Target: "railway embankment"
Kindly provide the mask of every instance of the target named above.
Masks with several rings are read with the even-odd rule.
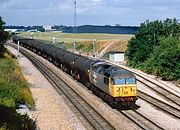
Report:
[[[33,125],[33,120],[29,118],[29,116],[25,114],[21,115],[16,112],[17,108],[22,105],[27,106],[32,109],[34,106],[34,101],[31,93],[29,89],[28,84],[21,71],[15,59],[15,56],[10,53],[8,51],[4,53],[4,54],[0,59],[0,129],[12,129],[16,130],[23,129],[29,129],[35,127],[34,123]]]

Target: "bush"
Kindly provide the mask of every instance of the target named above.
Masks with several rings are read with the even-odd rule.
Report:
[[[92,52],[93,48],[93,44],[89,44],[87,48],[84,49],[84,51],[88,52]]]
[[[83,49],[85,46],[84,44],[79,44],[76,48],[78,51]]]
[[[180,34],[180,25],[177,21],[176,19],[167,19],[164,21],[157,21],[142,23],[138,31],[135,35],[129,42],[128,47],[125,53],[125,57],[126,55],[128,62],[127,60],[128,65],[137,68],[142,69],[149,73],[152,73],[159,76],[162,76],[163,79],[170,80],[176,79],[180,78],[179,73],[180,75],[180,68],[179,64],[178,64],[180,60],[179,56],[180,52],[180,44],[179,40]]]
[[[0,106],[0,129],[9,130],[34,130],[35,128],[35,124],[33,120],[32,120],[26,115],[20,116],[22,115],[17,114],[15,110],[11,108],[1,105]]]
[[[5,23],[3,22],[1,16],[0,18],[0,58],[2,56],[5,50],[4,48],[4,44],[6,41],[7,39],[8,41],[9,36],[8,32],[5,32],[3,26]]]
[[[172,37],[167,37],[169,38],[161,38],[159,43],[160,45],[155,48],[154,51],[144,65],[146,67],[144,68],[146,72],[150,72],[157,75],[162,77],[165,81],[166,80],[180,79],[180,63],[179,65],[180,57],[180,40]]]
[[[126,58],[127,56],[128,61],[128,65],[132,66],[133,67],[138,67],[142,65],[150,56],[156,46],[159,46],[160,39],[158,38],[162,37],[166,37],[171,36],[175,38],[179,38],[180,32],[180,26],[176,19],[167,19],[164,21],[157,21],[142,23],[140,27],[135,35],[129,42],[128,47],[125,53]]]

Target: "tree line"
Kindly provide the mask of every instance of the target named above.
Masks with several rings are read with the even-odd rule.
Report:
[[[137,68],[139,68],[149,73],[154,74],[161,77],[165,80],[173,80],[180,79],[180,24],[177,19],[173,18],[175,19],[167,19],[163,21],[159,20],[153,21],[152,22],[148,21],[145,22],[140,25],[140,27],[133,38],[129,41],[128,47],[125,53],[125,54],[127,58],[127,64],[132,67]]]
[[[138,28],[139,27],[133,26],[122,26],[118,25],[114,26],[107,25],[103,26],[85,25],[81,26],[77,26],[76,29],[76,33],[101,33],[118,34],[132,34],[136,32]],[[22,26],[15,26],[9,25],[11,26],[5,26],[6,29],[17,29],[26,31],[31,30],[35,30],[43,32],[45,31],[43,27],[44,26],[26,26],[28,27]],[[53,28],[52,29],[66,33],[73,33],[74,31],[74,27],[70,26],[59,25],[55,25],[51,27]]]
[[[5,50],[4,45],[4,43],[8,40],[9,36],[8,32],[4,31],[4,26],[2,26],[6,24],[5,23],[0,16],[0,58],[2,56]]]
[[[138,28],[139,27],[133,26],[113,26],[107,25],[103,26],[87,25],[83,25],[81,26],[77,26],[75,31],[77,32],[75,33],[102,33],[117,34],[132,34],[136,32]],[[61,31],[65,33],[73,33],[74,31],[74,27],[68,26],[70,27],[66,26],[61,25],[61,26],[56,25],[53,27],[57,30]]]

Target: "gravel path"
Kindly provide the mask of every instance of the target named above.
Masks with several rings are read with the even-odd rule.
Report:
[[[105,48],[104,47],[102,51],[101,49],[101,51],[98,55],[98,57],[102,58],[103,56],[106,52],[109,47],[113,45],[112,44],[116,43],[114,41],[110,41],[112,42],[109,42],[107,46]]]
[[[37,128],[41,130],[81,130],[86,129],[77,117],[72,111],[71,109],[66,103],[63,98],[63,96],[61,96],[56,92],[52,86],[40,72],[34,66],[29,60],[22,55],[20,54],[17,60],[18,63],[21,68],[24,75],[30,85],[30,89],[35,100],[36,105],[36,109],[35,111],[31,111],[32,116],[36,119],[37,124]],[[7,47],[12,53],[16,55],[17,51],[11,47]]]

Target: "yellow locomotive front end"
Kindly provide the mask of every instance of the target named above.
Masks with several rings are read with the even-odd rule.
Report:
[[[137,99],[137,93],[136,78],[133,74],[133,73],[129,71],[122,68],[116,67],[117,66],[112,66],[103,62],[99,62],[95,64],[90,68],[90,78],[89,80],[93,87],[92,86],[91,90],[102,98],[106,101],[112,106],[120,107],[123,106],[129,107],[134,106]]]
[[[123,76],[121,77],[116,77],[110,78],[109,89],[110,94],[116,101],[116,102],[120,103],[121,106],[133,106],[135,103],[137,99],[137,88],[136,81],[135,77],[130,76],[130,77]]]
[[[137,94],[137,89],[136,82],[135,78],[118,78],[114,79],[111,79],[112,81],[110,85],[111,86],[110,89],[111,89],[110,92],[112,97],[133,97],[135,96],[136,98]]]

